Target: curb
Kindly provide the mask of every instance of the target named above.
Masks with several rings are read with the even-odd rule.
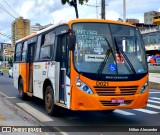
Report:
[[[151,89],[155,89],[160,90],[160,83],[150,82],[149,83],[149,88]]]

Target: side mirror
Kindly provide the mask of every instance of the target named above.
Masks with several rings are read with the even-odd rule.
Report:
[[[68,46],[69,50],[73,50],[72,51],[75,49],[76,37],[75,35],[69,35],[69,39]]]

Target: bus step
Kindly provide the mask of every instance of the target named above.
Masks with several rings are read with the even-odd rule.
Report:
[[[27,95],[31,97],[33,96],[33,93],[29,92],[27,92]]]
[[[61,103],[57,102],[55,102],[55,105],[65,108],[67,108],[66,104]]]

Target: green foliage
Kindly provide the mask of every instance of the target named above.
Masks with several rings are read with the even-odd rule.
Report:
[[[13,67],[13,59],[11,57],[8,61],[8,64],[11,66],[9,67]]]
[[[73,5],[68,1],[70,0],[61,0],[61,3],[64,5],[67,3],[71,5]],[[84,4],[85,1],[86,3],[90,0],[79,0],[79,4],[82,4],[80,5]]]
[[[7,73],[8,71],[9,73],[9,69],[3,69],[3,72]]]

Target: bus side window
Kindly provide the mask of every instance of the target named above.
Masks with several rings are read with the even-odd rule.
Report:
[[[40,58],[41,59],[51,59],[51,46],[44,46],[46,47],[41,47]]]
[[[21,57],[22,49],[22,43],[18,43],[16,47],[15,54],[15,60],[16,62],[21,61]]]
[[[22,61],[25,62],[26,60],[26,55],[27,45],[27,41],[25,41],[23,45],[22,52]]]
[[[44,35],[43,34],[41,40],[40,55],[40,59],[52,59],[52,55],[51,55],[53,50],[55,38],[55,34],[52,32],[50,32],[48,33]]]
[[[38,38],[37,47],[36,48],[36,52],[34,60],[37,61],[39,60],[39,57],[41,45],[41,41],[42,35],[39,35]]]

